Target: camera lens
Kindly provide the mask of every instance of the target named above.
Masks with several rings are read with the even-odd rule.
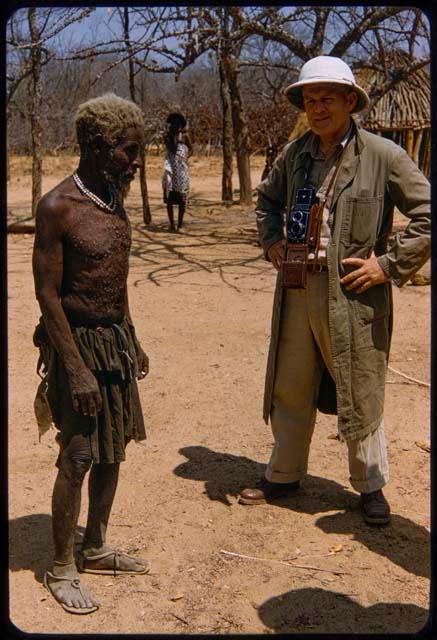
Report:
[[[293,222],[300,222],[303,218],[303,214],[302,212],[297,210],[298,211],[293,212],[293,216],[292,218]]]
[[[303,226],[300,222],[296,221],[294,221],[290,226],[290,231],[292,235],[292,236],[297,237],[297,238],[301,236],[303,230]]]

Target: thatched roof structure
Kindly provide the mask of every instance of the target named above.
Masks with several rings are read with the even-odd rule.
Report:
[[[374,131],[396,131],[408,129],[418,130],[430,128],[430,101],[431,97],[429,72],[423,67],[414,72],[406,79],[399,82],[376,102],[364,119],[364,126]],[[387,77],[383,72],[371,69],[364,69],[355,74],[358,82],[371,94],[373,88],[378,88],[386,81]],[[409,64],[405,53],[397,51],[388,55],[388,63],[391,69],[398,69]]]
[[[429,177],[430,169],[430,131],[431,97],[430,76],[427,68],[423,67],[414,71],[405,79],[398,82],[379,99],[363,117],[362,123],[365,128],[378,134],[390,138],[405,149],[410,156],[424,173]],[[390,76],[395,79],[396,70],[408,68],[412,63],[406,52],[397,50],[387,55],[388,74],[381,71],[370,69],[361,70],[355,74],[358,82],[371,94],[374,89],[380,87]]]

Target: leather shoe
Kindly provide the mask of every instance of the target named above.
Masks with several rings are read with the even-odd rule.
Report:
[[[299,481],[288,483],[269,482],[266,478],[262,478],[254,488],[246,488],[241,491],[238,501],[243,504],[250,505],[262,504],[268,502],[277,498],[286,496],[298,489],[300,485]]]
[[[386,524],[390,522],[390,507],[381,490],[379,490],[369,493],[360,493],[360,506],[365,522],[378,525],[382,524]]]

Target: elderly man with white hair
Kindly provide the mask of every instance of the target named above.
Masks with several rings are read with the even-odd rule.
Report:
[[[129,311],[127,290],[131,229],[124,207],[124,198],[140,164],[141,148],[144,143],[144,123],[141,110],[133,103],[110,93],[80,104],[76,114],[76,128],[80,151],[79,167],[42,198],[37,207],[33,264],[36,295],[43,315],[34,335],[34,344],[40,348],[40,364],[44,365],[45,375],[39,388],[35,404],[40,431],[44,431],[51,420],[59,430],[57,438],[60,448],[57,464],[58,470],[52,497],[54,560],[51,570],[46,572],[43,583],[60,605],[69,613],[88,614],[97,610],[100,604],[79,577],[78,570],[85,573],[119,575],[134,575],[149,572],[148,562],[121,552],[106,544],[106,532],[118,482],[120,463],[125,460],[125,450],[129,440],[142,440],[146,436],[137,383],[148,374],[148,358],[138,342]],[[74,540],[80,509],[82,484],[89,470],[89,503],[87,523],[77,563],[74,554]]]
[[[264,476],[256,486],[242,490],[239,502],[254,505],[296,493],[307,472],[309,451],[317,410],[337,414],[339,438],[347,445],[351,486],[360,494],[359,504],[366,522],[375,526],[390,522],[390,509],[382,490],[389,477],[383,418],[385,380],[392,328],[392,282],[401,287],[430,256],[430,190],[428,181],[401,147],[358,126],[351,115],[368,108],[369,100],[365,90],[357,84],[350,67],[339,58],[321,55],[304,63],[298,80],[284,91],[293,105],[307,114],[310,131],[286,146],[278,157],[270,174],[258,187],[257,218],[260,239],[266,259],[279,271],[273,308],[272,331],[265,386],[264,421],[270,420],[275,444]],[[284,278],[290,219],[298,209],[302,193],[319,204],[320,218],[318,251],[308,251],[299,263],[301,284],[287,284]],[[391,237],[394,206],[410,220],[404,231]]]

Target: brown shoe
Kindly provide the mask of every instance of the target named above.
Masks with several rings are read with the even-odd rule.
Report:
[[[390,522],[390,507],[381,490],[379,490],[369,493],[360,493],[360,506],[365,522],[377,525],[386,524]]]
[[[262,504],[273,500],[277,498],[285,496],[298,490],[300,485],[299,481],[288,483],[283,483],[269,482],[266,478],[262,478],[254,488],[246,488],[241,491],[238,501],[243,504],[250,505]]]

